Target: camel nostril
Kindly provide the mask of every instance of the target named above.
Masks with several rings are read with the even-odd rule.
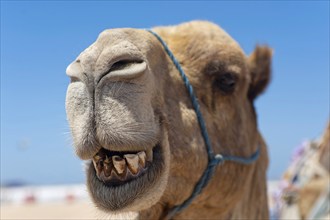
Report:
[[[130,68],[133,65],[143,63],[143,61],[136,61],[126,60],[123,60],[119,61],[113,64],[110,69],[109,72],[119,70]]]
[[[70,76],[70,83],[78,82],[81,80],[77,77],[72,76],[71,78]]]
[[[121,60],[119,61],[114,63],[111,67],[100,79],[101,80],[104,76],[108,79],[117,81],[124,80],[128,80],[140,77],[146,71],[147,67],[147,63],[141,60]]]

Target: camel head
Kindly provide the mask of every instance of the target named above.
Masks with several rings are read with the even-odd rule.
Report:
[[[72,79],[67,91],[66,109],[75,151],[79,158],[87,161],[87,184],[90,195],[97,207],[104,211],[113,212],[137,211],[142,216],[160,218],[168,209],[184,201],[190,194],[205,169],[208,161],[204,143],[194,110],[180,75],[157,38],[145,30],[125,28],[102,31],[94,43],[85,50],[67,67],[67,75]],[[204,202],[222,204],[218,212],[225,212],[233,208],[245,195],[254,174],[258,171],[259,181],[265,182],[265,173],[267,165],[267,157],[264,143],[257,129],[256,116],[253,104],[256,97],[263,92],[269,82],[271,51],[268,47],[259,47],[249,56],[245,56],[241,48],[229,35],[216,25],[208,22],[196,21],[174,26],[152,29],[162,37],[177,58],[195,90],[215,152],[231,155],[247,156],[254,152],[259,145],[263,148],[260,160],[265,161],[257,165],[247,166],[230,163],[218,167],[214,177],[208,186],[186,212]],[[217,200],[227,201],[224,205]],[[258,194],[265,194],[264,190]]]

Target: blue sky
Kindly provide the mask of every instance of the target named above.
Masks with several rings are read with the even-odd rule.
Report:
[[[1,184],[13,180],[20,180],[34,184],[80,183],[84,181],[83,164],[74,154],[67,125],[64,105],[66,90],[69,80],[65,74],[66,67],[79,53],[93,42],[101,31],[108,28],[123,27],[145,28],[161,25],[171,25],[197,19],[213,21],[223,27],[232,37],[236,39],[247,54],[251,53],[256,44],[267,44],[274,48],[273,71],[273,80],[266,93],[257,100],[256,104],[260,129],[269,146],[270,164],[268,175],[270,179],[277,179],[288,165],[291,151],[304,140],[319,137],[329,119],[329,2],[304,1],[300,2],[269,1],[265,2],[254,1],[248,2],[204,2],[193,1],[173,2],[158,2],[144,1],[140,2],[66,1],[1,1]]]

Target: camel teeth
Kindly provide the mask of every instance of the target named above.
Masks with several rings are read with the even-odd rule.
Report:
[[[106,158],[103,162],[104,168],[103,166],[104,170],[104,173],[106,177],[110,176],[111,175],[112,165],[110,160],[108,156],[106,154]]]
[[[111,175],[112,167],[110,163],[104,163],[104,174],[107,178],[108,177]]]
[[[96,160],[93,159],[92,161],[95,169],[97,169],[97,164]]]
[[[146,155],[147,161],[152,162],[153,160],[153,153],[152,149],[148,149],[146,152]]]
[[[100,160],[96,161],[97,160],[92,160],[93,164],[95,169],[98,174],[102,172],[103,166],[104,166],[103,161],[101,158]]]
[[[94,160],[98,161],[102,158],[98,155],[95,155],[93,158]]]
[[[113,156],[112,159],[114,167],[116,170],[118,174],[123,174],[126,169],[126,163],[125,159],[124,159],[119,156]]]
[[[137,174],[139,170],[139,159],[138,155],[134,154],[128,154],[124,155],[124,156],[127,162],[128,167],[133,174]]]
[[[110,160],[106,154],[106,160],[105,158],[104,163],[109,164],[110,164]]]
[[[145,167],[146,157],[146,153],[143,151],[142,151],[137,154],[139,158],[139,163],[143,166],[141,167]]]

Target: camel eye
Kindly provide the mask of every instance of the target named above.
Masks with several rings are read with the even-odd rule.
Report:
[[[231,94],[234,90],[236,85],[237,77],[233,74],[229,73],[225,73],[223,74],[222,74],[215,79],[215,86],[220,89],[220,91],[224,94]]]

